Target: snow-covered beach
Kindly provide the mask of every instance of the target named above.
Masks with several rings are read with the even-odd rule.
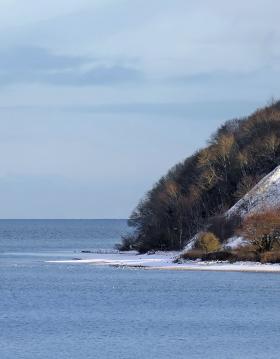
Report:
[[[179,252],[159,252],[152,254],[137,254],[137,252],[122,252],[118,253],[81,253],[73,259],[61,260],[56,260],[46,261],[49,263],[82,264],[110,266],[120,267],[139,268],[150,270],[177,270],[200,271],[225,271],[248,272],[280,272],[280,264],[263,264],[256,262],[237,262],[233,263],[222,261],[186,261],[175,263],[174,260],[179,256]]]

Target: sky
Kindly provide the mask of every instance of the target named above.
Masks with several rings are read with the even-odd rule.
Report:
[[[151,0],[50,0],[43,2],[36,0],[0,0],[0,199],[0,218],[127,218],[140,199],[168,169],[203,146],[212,133],[226,120],[247,115],[275,98],[279,98],[280,90],[279,74],[280,70],[280,30],[278,18],[280,3],[274,0],[256,0],[227,2],[222,0]]]

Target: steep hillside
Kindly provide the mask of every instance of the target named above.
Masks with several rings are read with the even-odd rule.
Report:
[[[266,176],[250,191],[241,199],[229,210],[226,212],[226,216],[229,217],[237,215],[244,217],[251,214],[269,209],[273,207],[280,207],[280,166],[278,166],[270,173]]]
[[[265,176],[276,168],[280,163],[280,103],[278,102],[258,110],[249,117],[227,121],[210,139],[207,146],[198,151],[181,163],[172,168],[146,195],[133,212],[129,220],[129,225],[134,228],[134,232],[123,239],[121,249],[135,249],[141,252],[152,250],[181,250],[199,230],[207,225],[213,218],[221,216],[245,195]],[[249,200],[242,200],[233,212],[247,206],[254,206],[249,196]],[[261,188],[257,192],[261,194]]]

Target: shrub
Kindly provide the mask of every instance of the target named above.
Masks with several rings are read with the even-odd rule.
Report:
[[[201,250],[196,249],[188,252],[183,253],[180,258],[184,259],[185,260],[195,260],[199,259],[203,261],[234,261],[236,260],[235,256],[232,252],[228,251],[220,251],[208,253],[206,253]]]
[[[195,260],[199,259],[202,261],[228,261],[232,263],[234,262],[243,261],[259,262],[261,259],[260,255],[257,252],[247,248],[246,250],[242,248],[234,251],[218,251],[214,252],[206,253],[200,250],[193,250],[182,254],[180,258],[187,260]],[[268,257],[271,261],[271,263],[277,263],[276,253],[278,253],[279,257],[279,263],[280,261],[280,252],[266,252],[265,254],[270,253],[274,253],[269,256],[265,257],[264,255],[262,258],[262,262],[268,261]]]
[[[203,252],[201,250],[195,249],[197,250],[193,250],[186,252],[182,253],[180,257],[181,258],[187,260],[191,260],[202,259],[203,255]]]
[[[280,250],[276,251],[266,252],[262,254],[258,253],[252,245],[242,246],[234,250],[220,250],[206,253],[200,249],[195,249],[188,252],[183,253],[180,258],[186,260],[195,260],[199,259],[203,261],[228,261],[232,263],[234,262],[243,261],[259,262],[266,263],[270,262],[271,263],[280,263]]]
[[[210,232],[204,232],[200,234],[198,240],[196,244],[196,248],[201,250],[205,253],[214,252],[219,251],[220,247],[221,247],[219,239],[212,233]]]
[[[280,263],[280,251],[268,251],[270,252],[266,252],[261,255],[261,262],[264,263]]]
[[[236,256],[231,252],[229,251],[219,251],[215,252],[207,253],[202,256],[202,260],[207,261],[228,261],[233,262],[237,260]]]
[[[255,248],[257,252],[261,253],[265,252],[270,251],[274,248],[279,247],[280,241],[280,209],[271,209],[260,213],[256,213],[249,216],[244,220],[241,228],[239,232],[242,236],[248,240]]]
[[[226,250],[209,253],[207,253],[202,256],[202,260],[217,261],[227,261],[231,262],[244,261],[251,261],[256,262],[260,261],[260,255],[250,247],[241,247],[237,249],[238,250],[230,251]]]
[[[242,246],[233,251],[233,253],[235,256],[235,260],[238,261],[251,261],[256,262],[260,261],[260,256],[258,252],[256,252],[255,248],[252,246]]]

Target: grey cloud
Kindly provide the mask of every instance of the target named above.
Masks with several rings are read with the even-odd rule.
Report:
[[[253,98],[256,100],[268,100],[272,97],[277,97],[279,93],[279,86],[276,79],[279,78],[280,70],[271,66],[265,66],[254,70],[241,72],[235,71],[232,72],[228,71],[217,71],[193,74],[194,75],[183,75],[179,77],[171,77],[165,80],[167,83],[185,88],[204,89],[206,96],[207,93],[216,94],[216,96],[220,96],[225,93],[232,98],[241,98],[248,99]]]
[[[81,86],[92,85],[107,85],[119,83],[136,82],[143,80],[143,74],[139,70],[132,68],[116,65],[113,66],[97,66],[91,70],[85,71],[68,71],[52,74],[45,75],[45,80],[48,82],[53,84]]]
[[[54,54],[43,48],[37,47],[19,47],[0,52],[0,85],[19,83],[46,83],[55,85],[78,86],[103,85],[109,85],[119,83],[133,82],[142,80],[144,77],[141,71],[132,67],[121,65],[103,65],[97,64],[97,60],[88,57],[84,57]],[[85,71],[84,67],[88,68]]]
[[[23,71],[55,70],[63,69],[68,68],[72,68],[80,65],[89,60],[82,57],[59,55],[50,53],[49,51],[43,48],[37,47],[28,46],[26,47],[20,47],[3,50],[0,53],[0,67],[1,71],[14,71],[18,72]]]
[[[215,117],[218,118],[224,118],[237,116],[238,114],[243,115],[252,111],[257,107],[258,103],[254,101],[196,101],[198,102],[184,103],[180,102],[160,103],[138,103],[116,104],[112,104],[89,106],[79,106],[64,108],[64,110],[73,112],[107,114],[105,113],[120,114],[126,114],[149,115],[153,117],[180,118],[187,120],[193,119],[198,120],[203,120]]]
[[[231,100],[233,101],[201,101],[185,103],[181,102],[149,103],[141,102],[135,103],[103,104],[89,105],[47,106],[0,106],[0,111],[4,112],[11,111],[26,111],[30,113],[30,111],[46,111],[63,112],[74,114],[86,114],[93,115],[98,114],[103,115],[112,114],[116,115],[119,114],[123,115],[130,114],[134,115],[151,116],[154,118],[181,118],[187,120],[206,120],[210,118],[222,118],[224,119],[248,113],[256,109],[259,104],[257,101],[251,101],[247,100],[241,101]]]

